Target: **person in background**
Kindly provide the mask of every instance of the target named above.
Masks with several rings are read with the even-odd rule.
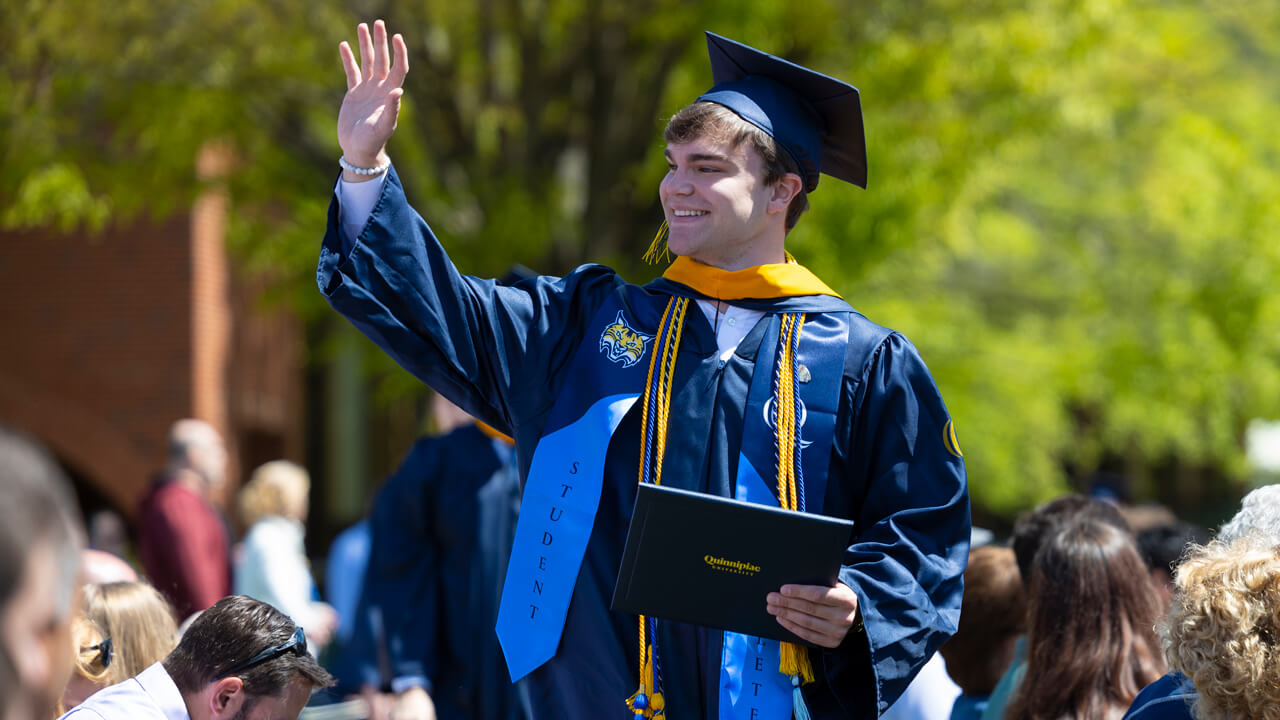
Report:
[[[1015,525],[1011,543],[1024,591],[1029,592],[1034,560],[1041,546],[1061,528],[1078,520],[1091,519],[1108,524],[1129,535],[1130,529],[1128,523],[1113,503],[1077,494],[1070,494],[1053,499],[1020,516]],[[989,697],[986,708],[982,713],[982,720],[1003,720],[1007,703],[1019,686],[1025,673],[1027,643],[1024,636],[1016,642],[1013,661]]]
[[[248,528],[235,569],[234,591],[273,605],[307,629],[309,639],[317,652],[327,644],[337,626],[337,616],[331,607],[315,600],[315,584],[310,571],[304,545],[310,479],[305,469],[290,461],[276,460],[256,468],[239,496],[239,507],[242,523]]]
[[[167,465],[140,505],[138,519],[138,552],[147,579],[170,601],[180,619],[210,606],[230,591],[229,543],[225,524],[212,502],[224,482],[228,457],[221,435],[209,423],[185,418],[174,423],[169,432]]]
[[[325,568],[325,596],[336,612],[338,620],[334,641],[338,647],[346,646],[350,641],[356,620],[359,599],[369,561],[372,530],[367,516],[345,529],[336,536],[330,546]]]
[[[70,623],[79,610],[78,575],[84,532],[70,484],[54,459],[32,439],[0,425],[0,717],[4,720],[44,720],[51,716],[72,672],[74,657]]]
[[[308,652],[303,629],[270,605],[242,596],[230,596],[219,601],[196,618],[176,648],[162,661],[149,666],[135,677],[101,690],[61,717],[76,720],[296,720],[314,690],[330,686],[332,678]]]
[[[111,683],[109,679],[109,672],[114,656],[112,640],[97,624],[83,615],[79,615],[71,623],[71,637],[75,654],[72,673],[59,703],[57,713],[60,715],[82,703],[86,698]]]
[[[139,578],[136,571],[120,557],[114,554],[90,548],[86,548],[81,554],[81,567],[82,581],[86,584],[103,584],[115,582],[137,582]]]
[[[1171,669],[1191,679],[1198,693],[1192,703],[1192,715],[1198,720],[1273,720],[1280,716],[1280,547],[1259,542],[1257,537],[1246,537],[1232,544],[1214,542],[1190,555],[1176,573],[1177,595],[1168,615],[1160,626],[1161,638]],[[1152,712],[1143,717],[1157,717]]]
[[[1174,522],[1161,524],[1138,531],[1136,537],[1139,549],[1150,570],[1153,584],[1159,594],[1161,616],[1169,609],[1174,593],[1174,575],[1188,547],[1207,543],[1210,537],[1207,530],[1195,524],[1175,520]]]
[[[948,673],[961,688],[962,694],[954,703],[950,716],[951,720],[976,720],[981,716],[991,692],[1012,662],[1016,643],[1025,631],[1026,599],[1013,551],[1008,547],[984,546],[973,549],[964,575],[965,589],[958,632],[940,649]]]
[[[114,509],[104,508],[92,513],[88,520],[88,544],[91,549],[111,554],[123,559],[127,556],[128,536],[125,520]]]
[[[376,496],[371,518],[373,548],[362,594],[352,650],[358,667],[348,667],[343,674],[353,686],[387,687],[395,694],[393,715],[399,720],[463,720],[515,720],[531,717],[525,683],[512,684],[493,629],[520,501],[515,454],[508,437],[473,421],[444,435],[421,438]]]
[[[108,669],[108,684],[123,682],[168,655],[178,643],[178,635],[173,610],[164,598],[150,585],[140,582],[119,582],[97,585],[91,584],[84,587],[84,612],[112,641],[114,658]]]
[[[1058,530],[1041,547],[1035,557],[1029,594],[1026,675],[1005,711],[1005,720],[1102,720],[1121,717],[1139,691],[1166,671],[1154,630],[1158,609],[1148,571],[1130,533],[1100,521],[1081,519]]]
[[[1217,534],[1217,542],[1227,546],[1248,541],[1264,547],[1280,547],[1280,484],[1273,484],[1254,489],[1243,498],[1240,510],[1220,528]],[[1126,714],[1125,720],[1192,720],[1191,708],[1198,698],[1197,687],[1191,678],[1178,671],[1181,662],[1171,662],[1173,670],[1141,691]],[[1189,590],[1194,589],[1189,577],[1175,581],[1179,587],[1186,585]],[[1174,605],[1179,602],[1177,595],[1181,590],[1175,589]],[[1165,649],[1168,654],[1168,641],[1165,639]]]
[[[936,652],[924,665],[896,702],[881,716],[881,720],[948,720],[955,703],[961,695],[962,690],[948,674],[943,657]]]

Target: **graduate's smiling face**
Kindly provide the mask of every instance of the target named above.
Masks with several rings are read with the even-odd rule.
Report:
[[[757,265],[784,262],[785,214],[794,189],[789,183],[780,182],[771,187],[764,184],[763,159],[750,143],[715,139],[704,135],[685,143],[669,143],[665,149],[669,170],[658,189],[669,229],[668,244],[672,252],[726,270],[737,270]]]

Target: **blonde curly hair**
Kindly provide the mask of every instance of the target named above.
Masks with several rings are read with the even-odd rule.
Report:
[[[1251,719],[1280,720],[1280,593],[1280,548],[1260,543],[1256,537],[1246,537],[1229,544],[1218,541],[1193,549],[1177,570],[1175,598],[1171,609],[1158,628],[1168,664],[1191,679],[1200,694],[1193,711],[1199,720]]]

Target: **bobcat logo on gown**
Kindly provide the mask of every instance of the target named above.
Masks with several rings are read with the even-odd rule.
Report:
[[[619,363],[625,368],[630,367],[638,363],[645,353],[647,344],[654,336],[641,333],[628,325],[620,309],[614,323],[605,327],[600,339],[600,349],[612,361]]]

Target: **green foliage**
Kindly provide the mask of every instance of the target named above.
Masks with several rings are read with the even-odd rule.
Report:
[[[974,498],[989,510],[1009,512],[1067,487],[1066,467],[1088,470],[1109,458],[1121,458],[1151,496],[1168,480],[1156,472],[1168,459],[1241,477],[1241,436],[1248,417],[1274,415],[1278,372],[1274,322],[1277,278],[1275,235],[1280,185],[1275,101],[1280,84],[1264,70],[1276,62],[1275,9],[1262,3],[1084,2],[1044,0],[1027,4],[969,4],[943,22],[919,24],[917,15],[886,16],[847,75],[862,79],[873,160],[872,191],[837,208],[817,204],[820,220],[804,240],[825,266],[839,257],[850,270],[841,286],[858,308],[915,338],[940,383],[966,447]]]
[[[1236,482],[1244,473],[1240,439],[1248,418],[1276,416],[1280,248],[1273,240],[1280,221],[1280,80],[1280,6],[1260,0],[980,0],[901,0],[883,3],[641,0],[495,0],[343,4],[332,0],[119,0],[110,4],[46,0],[0,6],[0,98],[0,227],[101,228],[107,221],[182,209],[202,186],[194,165],[200,146],[218,140],[235,149],[234,171],[224,179],[233,199],[232,242],[244,266],[278,279],[279,296],[317,325],[334,321],[314,287],[315,254],[335,175],[334,121],[344,88],[336,47],[359,17],[383,16],[410,44],[411,62],[405,107],[391,151],[416,206],[430,219],[461,267],[476,274],[500,274],[511,261],[555,273],[586,261],[607,261],[641,282],[658,271],[637,264],[657,224],[662,122],[709,85],[700,30],[709,28],[854,82],[862,91],[871,162],[867,192],[824,178],[789,247],[872,319],[905,332],[922,350],[955,417],[978,505],[1004,515],[1066,488],[1076,474],[1117,462],[1140,479],[1148,496],[1164,494],[1163,468],[1194,465]],[[381,396],[418,392],[418,384],[371,350],[366,363],[381,380]]]

